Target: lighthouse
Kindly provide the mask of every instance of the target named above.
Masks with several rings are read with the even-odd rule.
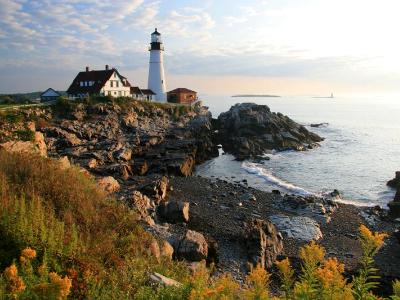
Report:
[[[152,90],[156,94],[155,97],[156,101],[161,102],[167,102],[166,91],[166,83],[164,71],[163,58],[164,47],[162,42],[161,35],[156,29],[151,35],[151,41],[149,50],[150,52],[149,70],[148,81],[148,89]]]

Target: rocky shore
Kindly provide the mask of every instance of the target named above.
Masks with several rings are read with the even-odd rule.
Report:
[[[135,210],[144,227],[163,241],[163,250],[176,259],[187,261],[190,269],[204,263],[215,266],[215,274],[228,272],[242,282],[251,265],[258,264],[273,270],[275,259],[287,256],[298,266],[298,248],[313,239],[326,248],[328,256],[334,256],[346,264],[346,273],[352,275],[357,266],[361,251],[357,237],[359,224],[364,223],[374,230],[384,231],[389,234],[385,245],[377,256],[376,265],[380,270],[384,287],[389,287],[393,278],[400,278],[400,245],[396,237],[397,224],[387,212],[379,208],[362,208],[340,203],[338,192],[324,198],[283,195],[278,192],[268,193],[250,188],[245,181],[232,183],[219,179],[210,179],[193,176],[195,165],[218,155],[218,144],[238,159],[247,159],[261,155],[270,149],[289,149],[304,150],[313,148],[323,139],[282,114],[270,112],[269,107],[252,104],[236,105],[215,120],[206,108],[199,105],[190,109],[167,105],[158,105],[136,101],[118,103],[75,104],[70,106],[41,109],[33,108],[21,112],[23,118],[16,122],[3,122],[0,132],[0,147],[10,151],[37,151],[44,155],[57,159],[67,168],[72,164],[80,166],[83,171],[97,180],[100,187]],[[28,140],[21,140],[17,132],[32,132]],[[278,289],[277,279],[273,277],[274,287]]]

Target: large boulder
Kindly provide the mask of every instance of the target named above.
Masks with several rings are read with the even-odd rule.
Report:
[[[279,113],[275,113],[271,112],[268,106],[251,103],[243,103],[232,106],[228,112],[223,113],[218,117],[219,131],[219,139],[225,151],[234,155],[239,159],[244,159],[253,156],[258,156],[263,154],[268,150],[276,149],[277,150],[305,150],[316,146],[323,138],[309,131],[303,126],[295,122],[290,118]]]
[[[388,181],[387,185],[393,188],[397,189],[394,200],[388,203],[388,205],[390,212],[390,216],[394,218],[399,218],[400,216],[400,171],[399,171],[397,172],[396,173],[395,178],[389,181]]]
[[[183,258],[190,261],[200,261],[207,258],[208,254],[208,246],[207,242],[205,238],[202,234],[192,230],[188,230],[185,235],[181,240],[177,248],[176,254],[178,258]]]
[[[97,182],[99,187],[107,193],[110,194],[115,192],[119,190],[120,189],[120,185],[116,179],[111,176],[107,176],[107,177],[100,178]]]
[[[157,208],[157,212],[160,217],[166,221],[170,223],[174,223],[187,222],[189,221],[189,202],[183,202],[172,201],[168,202],[162,202]]]
[[[150,182],[140,187],[140,192],[152,198],[155,198],[159,202],[165,199],[165,198],[167,194],[168,185],[169,181],[167,177],[165,176],[159,177],[157,176],[152,178]]]
[[[245,238],[245,242],[249,261],[252,265],[259,265],[263,268],[268,268],[272,266],[276,259],[278,255],[282,252],[283,248],[283,240],[281,235],[274,226],[271,222],[264,220],[257,219],[253,219],[246,224]]]
[[[314,240],[320,240],[323,236],[319,224],[315,220],[305,216],[296,216],[278,215],[274,215],[270,217],[271,222],[283,233],[290,238],[308,242]]]
[[[395,178],[391,180],[390,179],[387,183],[387,185],[393,188],[399,188],[400,186],[400,171],[397,171],[395,174]]]

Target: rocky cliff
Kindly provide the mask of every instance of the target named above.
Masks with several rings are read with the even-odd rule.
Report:
[[[159,174],[185,176],[191,175],[195,164],[219,154],[213,140],[211,126],[211,114],[205,109],[199,106],[181,113],[178,107],[153,105],[148,103],[133,102],[129,104],[119,105],[115,103],[100,103],[90,106],[82,104],[75,106],[68,118],[53,119],[52,125],[42,128],[50,155],[67,156],[74,162],[88,169],[93,173],[99,175],[111,175],[125,180],[134,175]]]

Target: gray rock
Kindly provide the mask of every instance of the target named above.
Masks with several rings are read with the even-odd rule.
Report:
[[[249,222],[246,225],[245,241],[249,260],[251,264],[255,265],[260,264],[264,268],[268,268],[272,266],[276,259],[278,255],[282,252],[283,248],[283,240],[281,235],[272,223],[268,221],[258,219],[254,219]]]
[[[190,261],[200,261],[207,258],[208,254],[208,246],[207,242],[205,238],[202,234],[192,230],[188,230],[185,236],[180,242],[176,253],[179,258],[183,258]]]
[[[274,215],[269,218],[273,224],[277,227],[279,231],[283,233],[289,237],[299,240],[305,241],[320,240],[323,236],[319,224],[314,220],[308,217],[300,216]]]
[[[162,202],[157,208],[157,214],[163,219],[170,223],[188,222],[189,220],[189,202],[183,202],[172,201],[168,202]]]
[[[310,145],[324,140],[317,135],[309,131],[304,127],[285,116],[279,113],[277,114],[271,112],[268,106],[251,103],[243,103],[232,106],[229,111],[219,115],[218,119],[219,127],[218,136],[225,152],[231,153],[238,159],[244,159],[250,157],[257,157],[272,149],[283,150],[290,149],[303,151]]]

